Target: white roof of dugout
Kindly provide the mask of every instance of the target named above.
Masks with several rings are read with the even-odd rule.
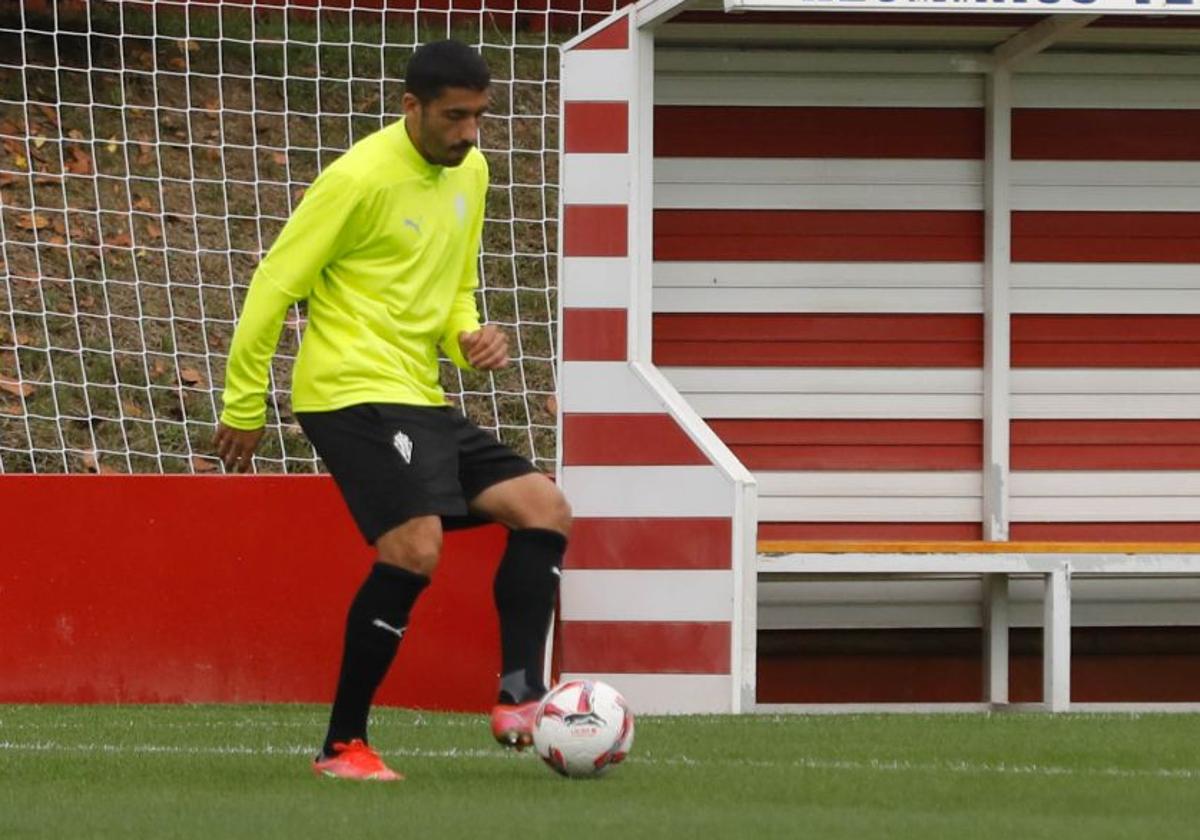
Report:
[[[639,0],[632,16],[639,29],[653,29],[656,43],[683,46],[715,45],[712,22],[673,21],[683,11],[743,17],[737,26],[723,29],[718,37],[720,45],[734,47],[786,47],[798,49],[911,49],[984,51],[1039,52],[1053,44],[1055,49],[1094,52],[1165,52],[1200,56],[1200,0]],[[949,15],[962,19],[954,25],[946,25]],[[882,26],[862,25],[877,20]]]

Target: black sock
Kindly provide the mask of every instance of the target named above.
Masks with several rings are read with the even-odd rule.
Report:
[[[328,731],[323,747],[324,755],[331,755],[333,742],[347,742],[356,738],[366,739],[367,720],[372,699],[392,663],[407,624],[411,607],[429,582],[429,578],[395,566],[376,562],[351,604],[347,618],[342,663]]]
[[[543,659],[544,643],[553,613],[567,541],[559,532],[543,529],[521,529],[510,532],[506,550],[496,574],[493,592],[499,616],[502,657],[500,703],[517,703],[542,697],[546,690],[543,680]]]

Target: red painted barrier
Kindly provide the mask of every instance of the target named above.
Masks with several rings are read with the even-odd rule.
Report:
[[[329,702],[336,679],[345,611],[373,556],[359,536],[330,479],[323,476],[200,477],[192,476],[10,476],[0,480],[0,702]],[[441,566],[413,613],[410,632],[377,699],[382,704],[466,711],[486,710],[494,700],[499,662],[498,631],[490,585],[504,543],[503,529],[493,526],[448,534]]]

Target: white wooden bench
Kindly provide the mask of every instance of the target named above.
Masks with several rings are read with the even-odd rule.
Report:
[[[979,575],[983,582],[982,622],[984,655],[983,681],[986,706],[1000,708],[1009,706],[1008,596],[1009,580],[1011,576],[1038,576],[1043,578],[1043,708],[1057,712],[1070,710],[1071,586],[1072,575],[1200,575],[1200,543],[939,542],[838,542],[758,541],[758,578],[837,576],[919,577]]]

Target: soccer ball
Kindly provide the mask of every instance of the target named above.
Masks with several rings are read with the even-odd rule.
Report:
[[[606,682],[575,680],[558,685],[544,697],[537,709],[533,734],[533,742],[537,753],[545,763],[559,774],[574,778],[598,777],[625,759],[633,743],[634,731],[634,717],[620,693]]]

